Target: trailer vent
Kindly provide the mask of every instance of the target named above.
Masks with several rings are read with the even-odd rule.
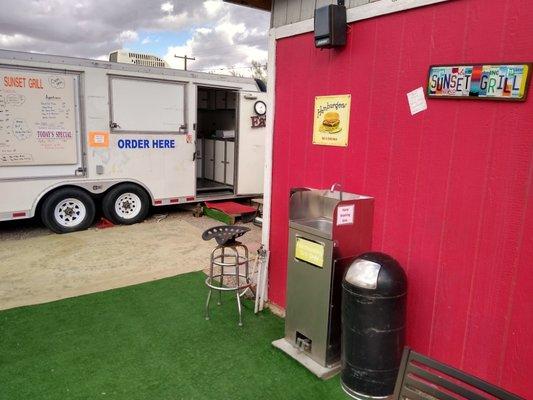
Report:
[[[151,67],[168,68],[169,66],[167,62],[162,59],[158,57],[153,55],[131,52],[124,50],[118,50],[109,54],[109,61],[113,62],[122,63],[126,63],[133,64],[141,66]]]

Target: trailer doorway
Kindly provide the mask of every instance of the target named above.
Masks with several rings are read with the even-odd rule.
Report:
[[[237,104],[238,93],[232,90],[208,87],[198,87],[197,98],[196,179],[196,195],[200,197],[234,195],[234,185],[236,174]]]

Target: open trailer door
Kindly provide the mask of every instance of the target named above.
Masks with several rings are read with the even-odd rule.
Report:
[[[266,93],[260,92],[241,92],[239,95],[239,118],[238,141],[238,154],[237,158],[238,166],[236,191],[238,195],[263,194],[263,185],[265,154],[266,122]]]

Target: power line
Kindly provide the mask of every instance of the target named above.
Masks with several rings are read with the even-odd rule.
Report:
[[[249,69],[251,70],[258,67],[265,68],[267,68],[267,64],[262,64],[257,66],[237,67],[230,67],[210,68],[205,68],[200,71],[203,72],[210,72],[224,70],[230,70],[245,69]]]

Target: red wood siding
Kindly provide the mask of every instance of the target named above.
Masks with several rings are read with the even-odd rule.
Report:
[[[405,93],[425,84],[428,65],[476,62],[531,62],[533,58],[533,4],[528,0],[460,0],[417,9],[352,24],[347,47],[341,50],[316,50],[311,34],[282,39],[277,42],[276,98],[271,235],[270,298],[276,304],[285,306],[288,223],[288,195],[291,187],[307,186],[325,188],[339,181],[347,191],[375,196],[373,249],[386,252],[397,258],[406,269],[410,283],[408,309],[408,344],[416,350],[463,369],[528,398],[533,398],[533,380],[529,376],[533,368],[533,187],[533,92],[526,103],[447,100],[428,100],[428,110],[411,117]],[[347,93],[352,95],[349,147],[345,148],[315,146],[311,144],[314,96]]]

